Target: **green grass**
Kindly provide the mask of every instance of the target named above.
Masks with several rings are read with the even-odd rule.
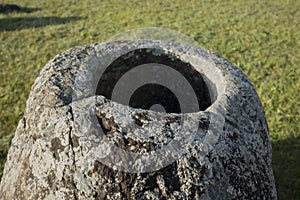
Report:
[[[299,79],[300,71],[299,61],[300,37],[299,23],[300,15],[300,1],[274,0],[269,2],[256,0],[250,2],[244,1],[205,1],[193,0],[185,1],[177,0],[161,2],[157,0],[148,1],[144,0],[116,0],[94,1],[64,0],[66,1],[53,0],[49,1],[23,0],[21,4],[19,1],[7,1],[7,3],[15,3],[28,8],[40,8],[42,9],[31,13],[16,13],[8,15],[0,15],[0,78],[1,82],[0,93],[0,172],[2,171],[9,146],[18,122],[23,114],[27,97],[34,80],[43,66],[58,53],[78,45],[101,42],[113,34],[136,28],[153,26],[167,28],[179,31],[195,39],[203,47],[211,50],[223,56],[241,68],[249,77],[254,84],[264,106],[269,125],[273,148],[273,166],[279,199],[300,199],[300,97],[299,93],[300,83]]]

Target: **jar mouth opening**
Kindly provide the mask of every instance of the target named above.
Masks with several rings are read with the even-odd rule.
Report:
[[[207,110],[216,101],[218,94],[216,86],[205,74],[205,72],[190,62],[185,61],[182,57],[170,51],[167,51],[161,48],[140,48],[128,52],[120,56],[113,61],[109,65],[102,74],[98,82],[95,95],[100,95],[112,101],[137,109],[149,110],[157,112],[172,113],[193,113]]]

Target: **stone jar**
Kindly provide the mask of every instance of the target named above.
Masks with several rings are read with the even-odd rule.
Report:
[[[260,100],[252,84],[242,71],[225,59],[210,51],[197,47],[187,46],[183,44],[146,40],[137,40],[96,44],[73,48],[58,55],[43,68],[32,87],[23,116],[19,123],[9,151],[0,186],[0,199],[154,199],[276,199],[276,189],[271,164],[271,147],[267,123]]]

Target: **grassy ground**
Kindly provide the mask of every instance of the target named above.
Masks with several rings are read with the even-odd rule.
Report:
[[[18,122],[22,116],[27,98],[34,80],[43,66],[58,53],[75,46],[104,41],[108,37],[114,34],[131,29],[151,26],[169,28],[184,33],[198,41],[200,45],[221,55],[240,67],[247,74],[254,84],[261,98],[268,119],[273,147],[273,163],[279,199],[300,199],[300,97],[299,93],[300,83],[299,79],[300,71],[299,63],[300,35],[299,23],[300,15],[300,1],[277,0],[265,1],[254,0],[250,2],[244,1],[203,1],[193,0],[185,1],[177,0],[160,2],[156,0],[149,1],[143,0],[107,0],[103,1],[55,0],[44,1],[30,0],[21,1],[5,1],[29,8],[41,8],[35,12],[29,13],[16,13],[8,15],[0,15],[0,126],[0,172],[2,171],[9,146]]]

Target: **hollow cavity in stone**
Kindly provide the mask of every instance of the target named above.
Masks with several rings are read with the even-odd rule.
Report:
[[[203,74],[198,71],[190,64],[183,61],[174,55],[163,52],[157,52],[157,49],[149,48],[144,48],[131,51],[119,57],[108,66],[102,75],[98,83],[96,91],[96,95],[102,95],[109,99],[112,99],[113,91],[117,83],[121,77],[134,68],[136,68],[141,65],[150,64],[164,65],[180,73],[188,82],[195,93],[198,106],[190,105],[190,107],[196,107],[190,112],[197,112],[200,110],[206,110],[212,103],[212,101],[209,92],[209,87],[204,80]],[[126,104],[134,108],[141,108],[149,111],[153,105],[161,105],[167,113],[185,113],[185,111],[181,109],[180,104],[175,94],[168,88],[153,82],[141,86],[132,94],[128,104],[115,99],[113,100],[119,103]],[[191,95],[186,91],[181,91],[183,95]],[[160,71],[156,71],[159,77]],[[184,106],[189,107],[189,104]]]

